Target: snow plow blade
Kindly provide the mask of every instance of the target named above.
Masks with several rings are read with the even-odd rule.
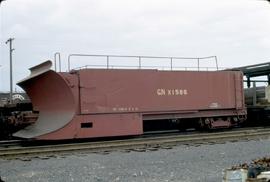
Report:
[[[30,76],[17,83],[18,85],[24,89],[30,98],[33,105],[33,110],[39,112],[39,117],[35,123],[13,134],[13,136],[22,138],[33,139],[38,138],[43,135],[45,135],[58,130],[62,128],[70,122],[74,116],[76,112],[76,106],[73,94],[67,82],[61,73],[57,73],[50,69],[52,65],[52,61],[47,61],[29,69],[31,72]]]

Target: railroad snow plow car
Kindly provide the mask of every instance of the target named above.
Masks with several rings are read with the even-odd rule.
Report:
[[[239,71],[170,71],[148,70],[142,69],[138,70],[118,69],[89,69],[73,70],[69,72],[56,72],[50,69],[52,65],[51,60],[31,68],[30,67],[31,75],[18,83],[26,92],[29,96],[32,102],[34,111],[39,111],[39,116],[35,123],[15,133],[14,136],[24,138],[43,140],[50,140],[105,137],[117,136],[140,135],[144,133],[145,124],[157,125],[162,120],[174,121],[180,128],[190,124],[200,128],[221,128],[234,126],[244,121],[246,117],[246,111],[243,92],[243,74]]]

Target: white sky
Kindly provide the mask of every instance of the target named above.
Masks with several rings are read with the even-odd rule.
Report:
[[[0,66],[0,91],[9,90],[9,49],[5,42],[9,37],[14,37],[14,84],[29,74],[28,68],[49,59],[53,59],[54,52],[61,52],[63,67],[66,71],[66,59],[68,54],[75,53],[102,54],[133,55],[168,56],[191,57],[200,57],[217,55],[220,67],[236,67],[270,61],[270,3],[260,0],[140,0],[45,0],[5,0],[0,7]]]

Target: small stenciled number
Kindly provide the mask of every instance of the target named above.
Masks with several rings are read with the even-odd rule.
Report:
[[[113,106],[112,111],[117,112],[134,112],[139,110],[139,108],[137,107],[114,107]]]

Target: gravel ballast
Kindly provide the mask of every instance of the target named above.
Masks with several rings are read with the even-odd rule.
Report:
[[[171,149],[160,149],[156,151],[137,152],[133,151],[129,152],[117,151],[109,153],[76,153],[65,155],[56,155],[47,157],[31,158],[22,158],[14,160],[6,160],[0,159],[0,175],[2,180],[7,182],[12,181],[34,181],[90,181],[96,182],[119,181],[129,182],[133,181],[137,182],[146,181],[172,181],[195,182],[213,182],[222,181],[222,170],[241,163],[249,162],[253,159],[260,158],[266,156],[270,156],[270,139],[253,141],[229,142],[223,144],[203,145],[191,145],[193,146],[182,145],[176,146]]]

